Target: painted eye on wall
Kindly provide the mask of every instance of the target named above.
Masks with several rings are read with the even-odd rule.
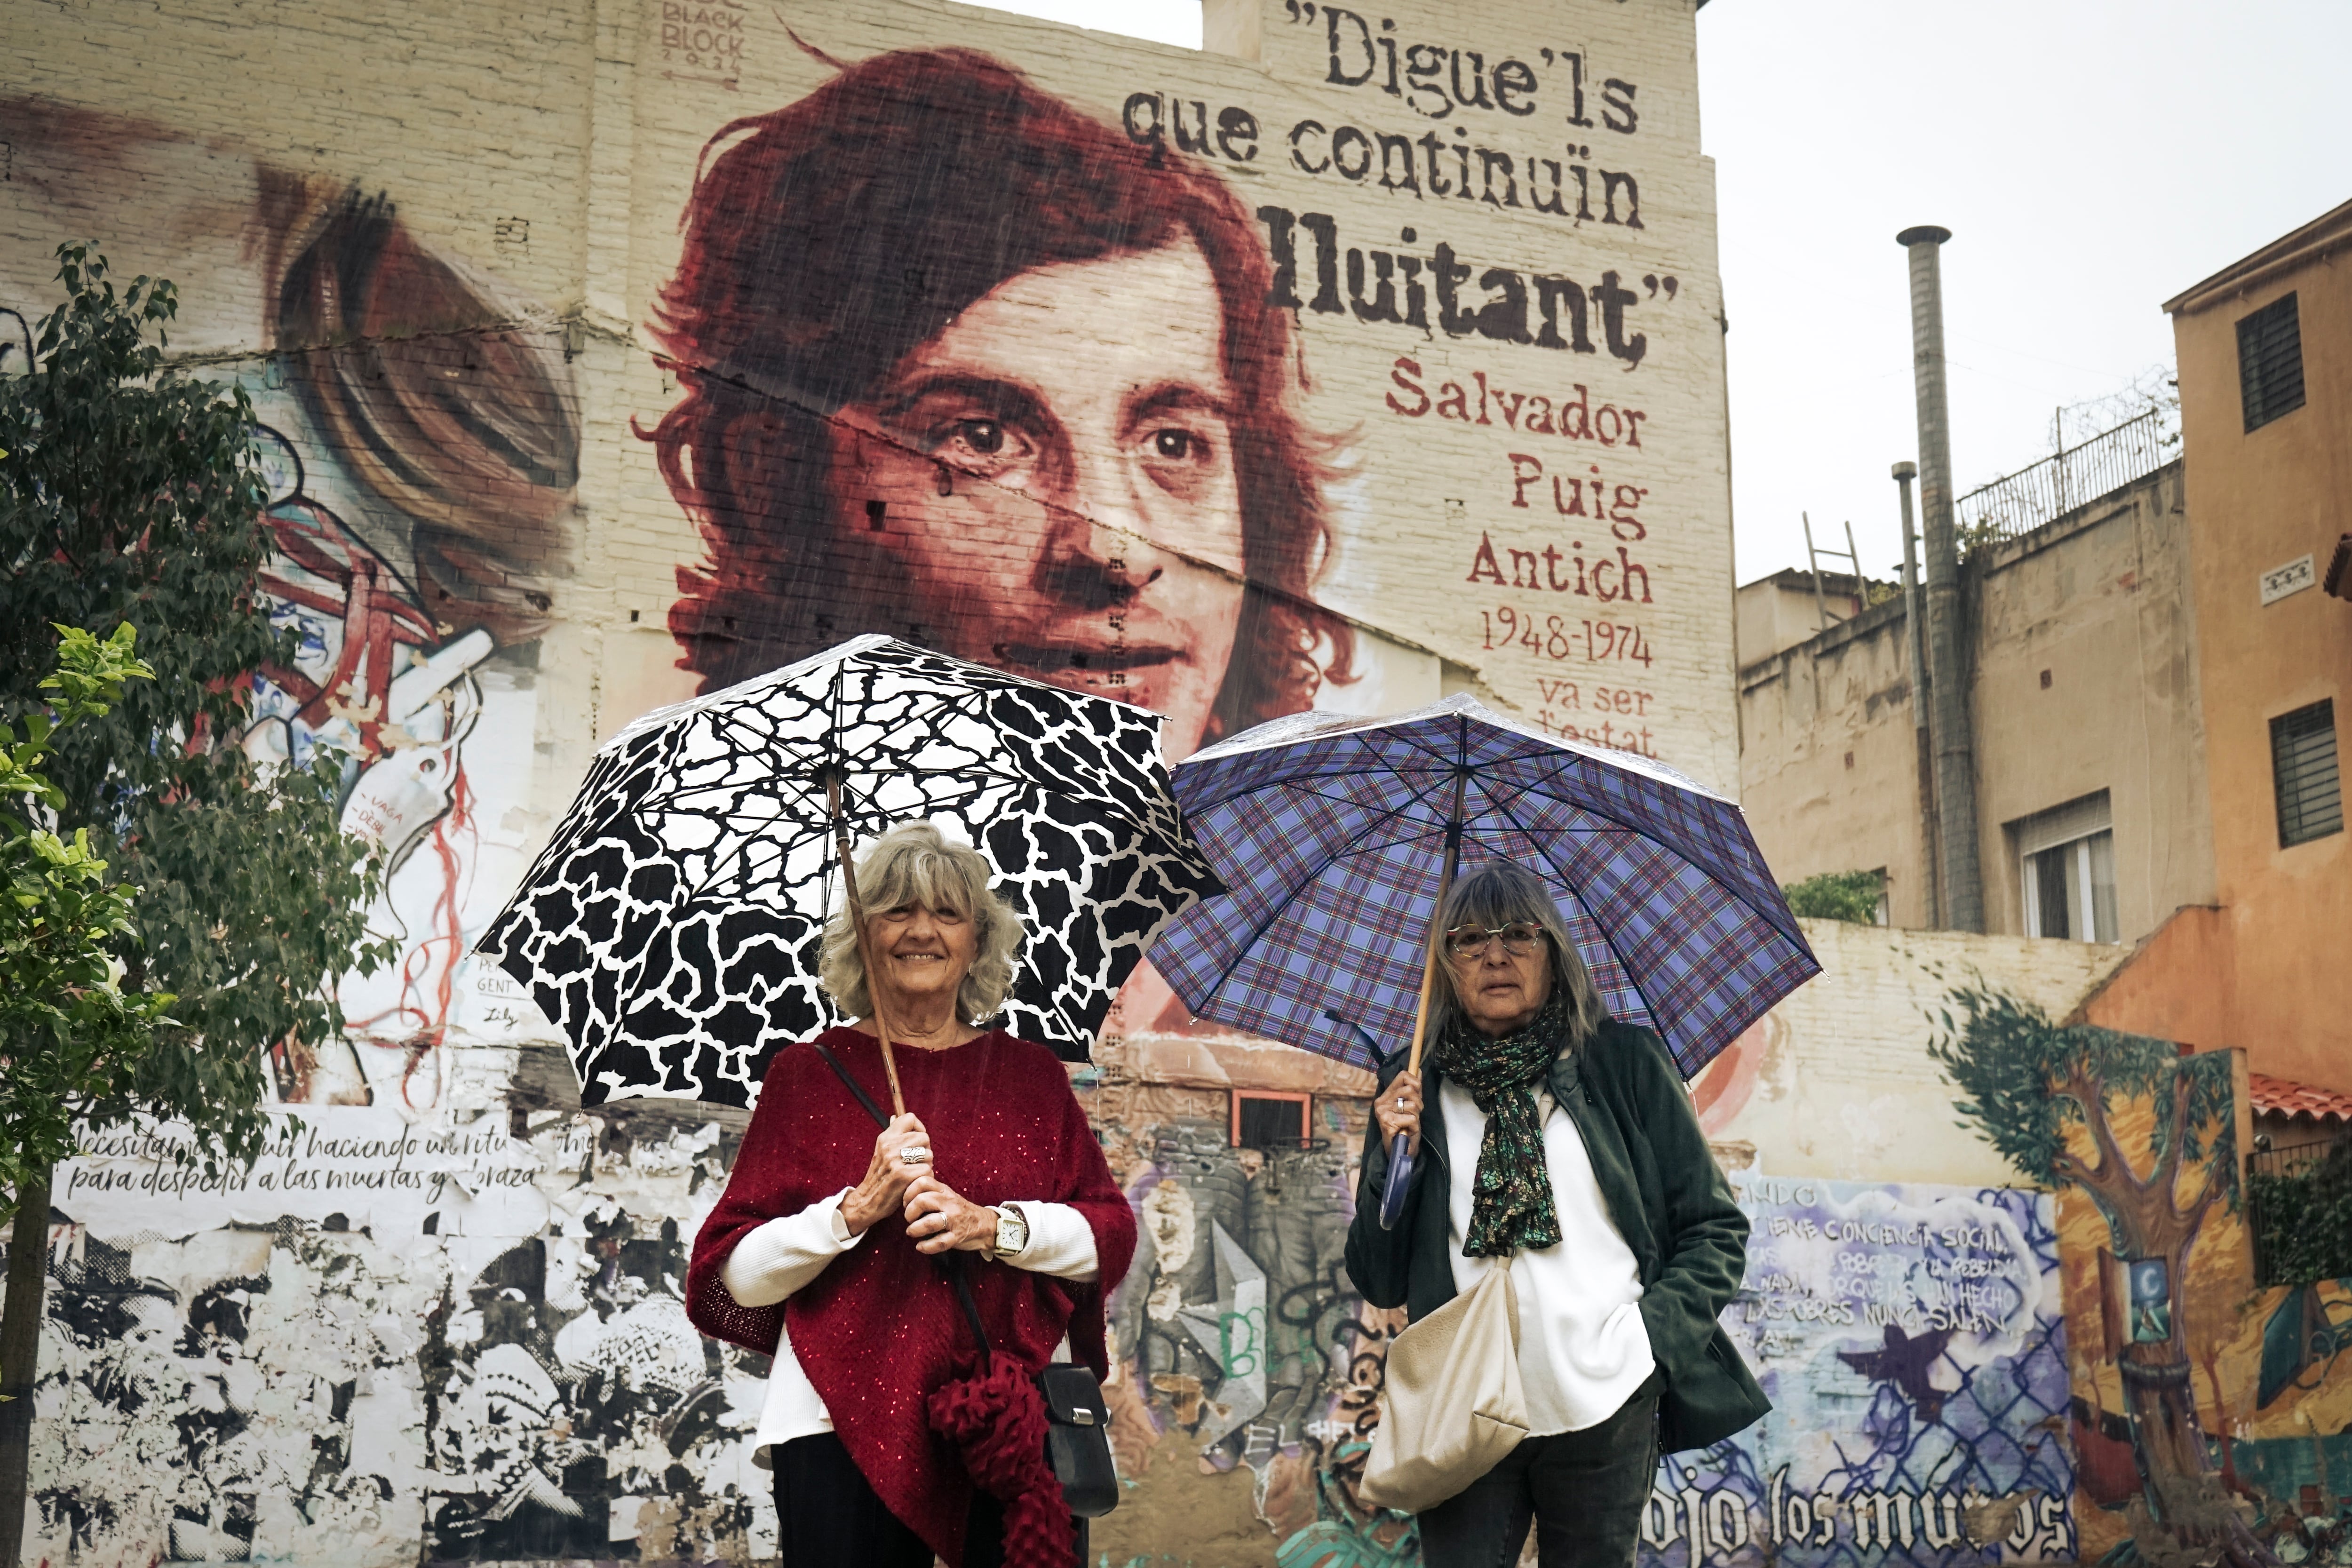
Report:
[[[1153,437],[1155,450],[1160,457],[1172,460],[1181,460],[1193,455],[1199,443],[1198,438],[1183,429],[1171,428],[1158,431]]]
[[[959,422],[955,427],[955,434],[972,452],[983,456],[992,456],[1001,452],[1005,444],[1005,433],[1002,425],[991,419],[972,419]]]

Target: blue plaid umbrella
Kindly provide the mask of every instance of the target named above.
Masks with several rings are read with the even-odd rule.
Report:
[[[1657,1032],[1687,1079],[1820,967],[1762,859],[1738,806],[1653,761],[1558,740],[1458,696],[1401,716],[1374,720],[1310,711],[1271,721],[1200,752],[1173,769],[1173,787],[1195,837],[1231,891],[1192,906],[1165,929],[1150,959],[1193,1014],[1368,1068],[1417,1038],[1433,947],[1431,923],[1454,866],[1508,859],[1547,882],[1611,1016]]]

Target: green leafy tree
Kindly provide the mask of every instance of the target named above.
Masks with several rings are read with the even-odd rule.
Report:
[[[257,768],[238,743],[250,721],[251,671],[294,663],[293,634],[273,624],[257,582],[269,546],[251,406],[240,389],[191,378],[164,361],[165,328],[177,310],[172,284],[142,277],[119,292],[102,257],[74,244],[58,249],[64,301],[37,325],[32,364],[0,385],[0,717],[26,733],[70,693],[44,684],[55,626],[78,626],[110,644],[132,623],[147,668],[103,705],[47,733],[41,763],[46,831],[79,860],[75,886],[139,888],[135,932],[125,923],[107,939],[128,999],[171,994],[173,1030],[109,1068],[106,1092],[64,1107],[89,1127],[142,1114],[187,1127],[189,1158],[249,1163],[268,1139],[262,1050],[280,1041],[325,1039],[342,1026],[331,985],[343,973],[388,962],[392,944],[366,940],[363,910],[381,884],[381,862],[339,826],[340,770],[325,756],[310,768]],[[51,1143],[29,1148],[14,1173],[10,1290],[0,1326],[0,1562],[19,1551],[43,1275],[37,1260],[46,1249]],[[30,1064],[13,1034],[5,1043],[11,1074]]]
[[[1884,873],[1874,870],[1819,874],[1782,889],[1792,913],[1803,918],[1825,919],[1868,924],[1876,923],[1879,900],[1885,886]]]
[[[2135,1515],[2135,1548],[2145,1560],[2253,1564],[2276,1561],[2250,1531],[2217,1470],[2195,1407],[2188,1333],[2188,1263],[2206,1222],[2216,1206],[2235,1212],[2241,1204],[2233,1087],[2226,1055],[2183,1058],[2172,1043],[2095,1028],[2061,1026],[2032,1005],[1978,985],[1957,987],[1929,1051],[1961,1093],[1955,1108],[2025,1179],[2086,1194],[2105,1219],[2117,1260],[2160,1260],[2165,1266],[2164,1337],[2123,1343],[2116,1354],[2143,1486],[2142,1512]],[[2110,1107],[2146,1099],[2153,1110],[2147,1146],[2137,1158],[2124,1147],[2110,1121]],[[2070,1147],[2077,1128],[2094,1151],[2088,1158]]]
[[[120,952],[137,939],[131,913],[137,889],[106,878],[107,864],[92,848],[86,826],[67,840],[37,825],[64,804],[63,795],[41,770],[60,732],[109,712],[130,680],[152,679],[152,670],[134,658],[135,627],[127,622],[103,643],[82,629],[64,628],[57,671],[40,683],[55,696],[50,710],[0,723],[0,1179],[11,1194],[43,1181],[53,1165],[74,1152],[82,1114],[135,1091],[139,1068],[169,1022],[169,994],[124,990]]]

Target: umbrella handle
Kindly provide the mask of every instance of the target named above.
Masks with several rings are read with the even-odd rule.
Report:
[[[1393,1229],[1401,1217],[1412,1171],[1412,1158],[1409,1149],[1409,1133],[1398,1132],[1392,1141],[1387,1175],[1381,1196],[1379,1217],[1383,1230]]]

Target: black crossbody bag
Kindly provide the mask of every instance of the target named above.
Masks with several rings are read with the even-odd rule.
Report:
[[[1102,1517],[1116,1508],[1120,1491],[1108,1441],[1108,1414],[1098,1382],[1089,1368],[1077,1363],[1052,1363],[1034,1375],[1047,1416],[1046,1456],[1072,1514],[1080,1521]],[[979,1345],[984,1368],[992,1357],[992,1348],[970,1285],[961,1252],[949,1251],[940,1259],[952,1279],[961,1305]],[[890,1119],[824,1044],[809,1042],[878,1125],[887,1127]]]

